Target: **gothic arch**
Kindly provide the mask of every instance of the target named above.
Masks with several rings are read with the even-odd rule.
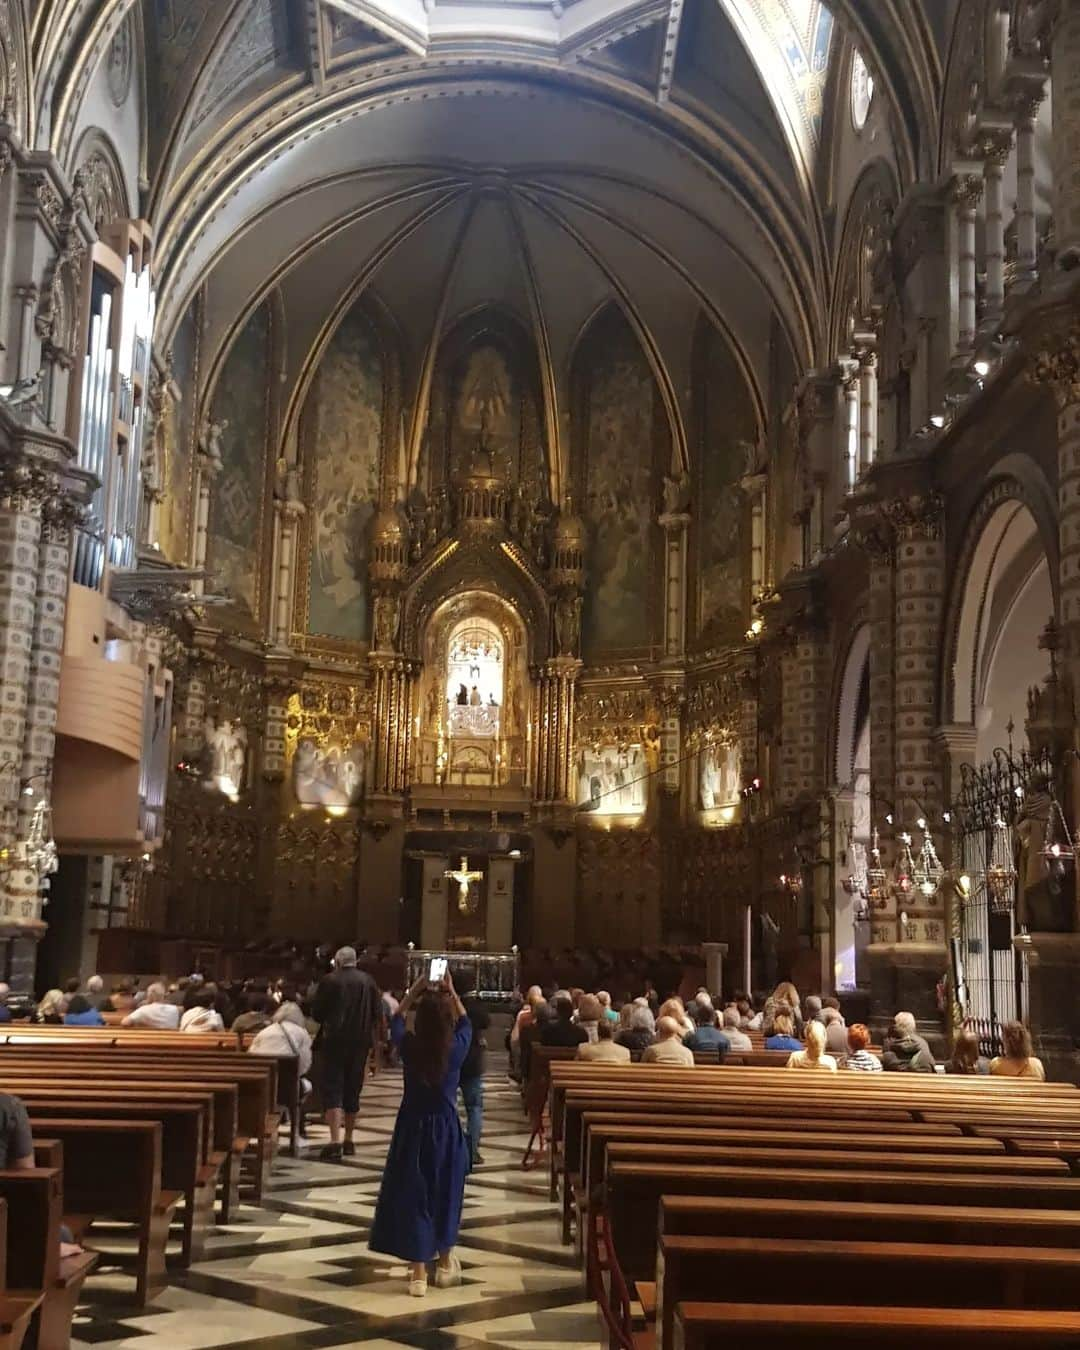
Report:
[[[433,614],[454,596],[469,591],[489,593],[514,610],[520,618],[530,646],[529,663],[534,666],[547,658],[551,649],[549,603],[542,585],[519,550],[508,541],[457,538],[451,540],[411,578],[403,596],[402,617],[402,642],[405,655],[414,661],[422,658],[423,635]]]
[[[975,726],[979,731],[985,697],[1007,629],[1021,616],[1037,631],[1052,618],[1057,609],[1056,548],[1049,548],[1037,499],[1019,479],[1005,474],[992,483],[970,517],[954,572],[954,585],[947,609],[941,678],[942,723]],[[1035,670],[1034,639],[1029,633],[1023,642],[1011,644],[1032,658],[1031,669]],[[1037,676],[1023,676],[1016,693],[1021,697]]]
[[[846,353],[851,344],[852,324],[869,317],[873,301],[872,258],[885,233],[889,220],[898,200],[898,187],[893,173],[886,160],[876,159],[863,169],[852,193],[844,221],[836,256],[830,317],[829,358],[834,359]]]
[[[857,752],[862,726],[869,716],[869,708],[864,706],[863,689],[868,676],[871,633],[869,625],[864,619],[852,631],[842,663],[839,667],[839,680],[834,699],[833,737],[834,741],[833,773],[835,784],[840,787],[849,787],[853,781]]]
[[[90,127],[80,136],[73,159],[73,182],[76,192],[82,195],[86,210],[99,237],[108,226],[135,215],[137,210],[129,200],[120,163],[120,157],[112,141],[100,128]]]

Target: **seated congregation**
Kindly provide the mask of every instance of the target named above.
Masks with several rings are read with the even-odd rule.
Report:
[[[259,1204],[279,1156],[349,1164],[365,1152],[362,1090],[369,1076],[404,1088],[367,1242],[399,1263],[403,1291],[419,1299],[462,1287],[463,1200],[469,1186],[484,1185],[483,1088],[504,1077],[488,1050],[503,1038],[532,1134],[521,1176],[546,1163],[549,1206],[528,1228],[541,1241],[547,1222],[578,1255],[586,1287],[598,1310],[597,1336],[619,1350],[850,1345],[970,1347],[985,1338],[1007,1346],[1080,1346],[1080,1178],[1080,1100],[1073,1084],[1049,1082],[1022,1023],[1005,1025],[994,1056],[965,1028],[940,1063],[909,1012],[899,1011],[879,1045],[863,1023],[846,1024],[838,999],[803,996],[787,981],[765,999],[664,996],[652,987],[616,1006],[607,990],[529,988],[509,1017],[494,1016],[451,977],[384,994],[344,947],[329,973],[300,989],[278,981],[227,990],[197,977],[106,994],[98,979],[44,998],[32,1013],[0,990],[0,1252],[0,1348],[70,1346],[74,1313],[93,1304],[102,1265],[127,1268],[129,1306],[152,1307],[174,1275],[205,1258],[213,1233],[236,1221],[241,1204]],[[303,1119],[320,1113],[331,1142],[302,1148]],[[324,1202],[358,1175],[342,1166],[318,1180]],[[108,1244],[118,1228],[135,1239],[119,1259]]]

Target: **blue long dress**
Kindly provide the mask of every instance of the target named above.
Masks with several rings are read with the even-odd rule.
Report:
[[[406,1032],[404,1018],[395,1015],[391,1023],[391,1038],[399,1050],[404,1068],[404,1092],[388,1154],[369,1243],[371,1250],[386,1253],[410,1262],[429,1262],[456,1244],[461,1217],[465,1180],[470,1168],[470,1151],[457,1112],[456,1103],[461,1065],[471,1043],[472,1029],[467,1015],[456,1022],[446,1075],[437,1089],[424,1082],[413,1066],[413,1034]]]

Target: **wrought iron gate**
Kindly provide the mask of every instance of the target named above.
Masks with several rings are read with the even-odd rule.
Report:
[[[1014,1019],[1027,1020],[1027,958],[1012,945],[1018,930],[1017,912],[1021,885],[1021,822],[1030,817],[1036,798],[1046,797],[1044,785],[1053,781],[1054,767],[1048,753],[1034,754],[997,749],[990,760],[976,767],[963,766],[961,792],[956,804],[959,868],[953,867],[955,892],[953,934],[963,980],[954,992],[965,1022],[979,1037],[984,1054],[999,1052],[1001,1024]]]

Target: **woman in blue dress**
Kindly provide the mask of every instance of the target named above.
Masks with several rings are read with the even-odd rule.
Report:
[[[404,1066],[404,1092],[387,1158],[369,1245],[373,1251],[387,1253],[411,1263],[409,1293],[419,1298],[427,1294],[427,1264],[437,1258],[435,1285],[448,1288],[461,1282],[461,1265],[454,1253],[461,1217],[465,1180],[470,1168],[469,1148],[456,1108],[460,1069],[472,1039],[471,1025],[449,974],[432,986],[424,976],[411,987],[391,1023],[391,1037]],[[406,1030],[406,1016],[415,1008],[413,1030]]]

